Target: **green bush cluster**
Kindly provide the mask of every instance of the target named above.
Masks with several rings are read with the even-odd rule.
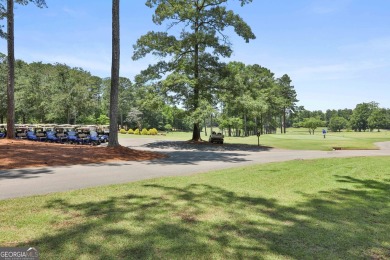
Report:
[[[152,135],[157,135],[158,133],[157,129],[155,128],[151,128],[153,129],[149,129],[149,134]]]
[[[141,132],[142,135],[149,135],[149,131],[145,128],[143,128]]]
[[[158,130],[156,128],[152,128],[148,130],[149,129],[143,128],[141,132],[138,128],[134,130],[130,128],[129,130],[121,129],[119,130],[120,134],[127,134],[144,135],[156,135],[158,134]]]

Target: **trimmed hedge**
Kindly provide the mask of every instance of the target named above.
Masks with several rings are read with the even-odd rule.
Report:
[[[153,129],[149,129],[149,134],[152,135],[157,135],[158,133],[157,129],[155,128],[151,128]]]
[[[145,128],[143,128],[141,132],[138,128],[134,130],[130,128],[130,129],[126,131],[125,129],[120,129],[119,132],[121,134],[127,134],[144,135],[156,135],[158,134],[158,130],[156,128],[152,128],[148,130]]]

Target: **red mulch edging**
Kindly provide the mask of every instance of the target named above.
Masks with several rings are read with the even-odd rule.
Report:
[[[150,160],[164,158],[167,156],[162,154],[153,152],[134,150],[123,146],[115,147],[105,147],[81,145],[61,144],[54,143],[36,142],[25,140],[20,140],[0,139],[0,170],[7,169],[33,167],[56,166],[63,166],[106,162],[113,161],[133,161]]]

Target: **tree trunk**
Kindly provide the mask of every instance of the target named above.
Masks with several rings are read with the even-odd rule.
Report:
[[[7,0],[7,32],[8,62],[8,73],[7,96],[7,139],[15,139],[15,127],[14,129],[15,121],[15,114],[14,91],[15,70],[14,45],[14,0]]]
[[[197,42],[194,47],[194,76],[195,80],[194,93],[193,107],[194,111],[199,107],[199,91],[200,87],[199,82],[199,45]],[[194,124],[192,140],[195,141],[201,141],[199,125],[199,122],[195,122]],[[198,33],[199,25],[198,20],[196,20],[195,23],[195,28],[194,30],[196,35]]]
[[[280,120],[280,132],[282,135],[283,131],[283,120],[281,115]]]
[[[261,113],[260,118],[259,126],[261,135],[265,134],[264,133],[263,126],[264,125],[263,120],[263,116]]]
[[[207,125],[206,118],[204,119],[205,131],[205,136],[207,136]]]
[[[214,115],[210,114],[210,126],[211,130],[210,128],[210,133],[212,133],[213,129],[213,116]]]
[[[284,108],[283,115],[283,131],[285,135],[286,133],[286,108]]]
[[[195,122],[194,124],[192,140],[195,141],[201,141],[200,133],[199,122]],[[194,109],[195,111],[198,107],[199,99],[199,90],[198,83],[196,83],[194,91]],[[197,75],[196,77],[198,77]]]
[[[113,0],[112,5],[112,55],[111,78],[110,106],[110,129],[109,142],[108,146],[113,147],[119,146],[118,137],[117,120],[118,122],[118,104],[119,82],[119,78],[120,56],[120,35],[119,12],[119,0]]]
[[[193,136],[192,140],[194,141],[198,141],[202,140],[200,138],[200,132],[199,123],[194,123],[193,130]]]

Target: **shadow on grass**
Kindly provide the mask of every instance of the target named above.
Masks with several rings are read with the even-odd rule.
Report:
[[[236,153],[226,152],[220,153],[213,151],[168,151],[163,153],[168,157],[161,159],[152,160],[145,162],[148,164],[157,164],[162,165],[166,164],[183,165],[196,165],[200,162],[225,162],[236,163],[249,161],[243,157],[246,155],[241,153]]]
[[[362,180],[346,176],[335,176],[339,182],[353,183],[353,188],[302,195],[304,199],[293,206],[286,206],[275,200],[242,193],[236,193],[215,185],[198,184],[167,186],[151,182],[142,186],[142,191],[136,194],[129,190],[128,194],[97,201],[90,201],[83,203],[71,203],[62,199],[48,200],[46,207],[58,213],[63,218],[50,224],[51,233],[33,241],[29,241],[28,246],[35,246],[39,248],[42,258],[55,259],[74,259],[83,257],[97,259],[134,259],[155,258],[174,259],[183,258],[204,259],[217,258],[224,259],[239,258],[252,259],[277,258],[300,259],[388,259],[390,255],[390,211],[389,206],[390,180]]]
[[[212,151],[216,152],[231,151],[245,151],[256,152],[267,151],[273,148],[271,147],[263,146],[259,146],[244,144],[217,144],[206,142],[199,142],[177,141],[161,141],[157,142],[150,143],[143,145],[143,147],[163,149],[187,150],[198,151]]]

